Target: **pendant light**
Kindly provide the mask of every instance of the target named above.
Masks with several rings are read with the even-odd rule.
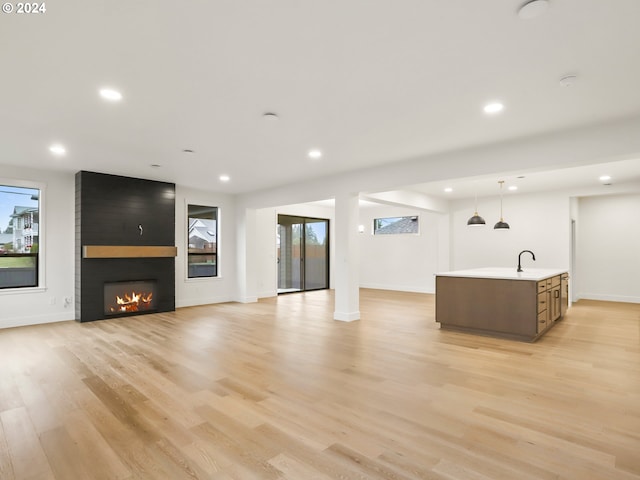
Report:
[[[467,225],[470,226],[482,226],[486,224],[485,220],[480,216],[479,217],[477,206],[477,190],[476,188],[475,197],[475,212],[473,216],[467,221]]]
[[[510,229],[510,227],[508,223],[504,222],[503,217],[503,188],[504,180],[497,181],[500,185],[500,221],[498,222],[494,225],[494,229]]]

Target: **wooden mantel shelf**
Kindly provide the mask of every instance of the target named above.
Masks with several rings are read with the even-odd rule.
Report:
[[[83,258],[152,258],[177,257],[177,247],[173,246],[117,246],[95,245],[85,245],[83,248]]]

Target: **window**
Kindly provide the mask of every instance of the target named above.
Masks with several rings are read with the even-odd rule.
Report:
[[[40,230],[40,190],[36,188],[30,188],[7,185],[0,185],[0,289],[7,288],[38,287]]]
[[[419,220],[418,216],[405,216],[403,217],[394,217],[378,218],[374,219],[374,227],[373,231],[375,235],[402,234],[419,234]]]
[[[197,205],[188,205],[188,278],[215,277],[218,275],[217,263],[218,211],[218,207],[214,207]]]

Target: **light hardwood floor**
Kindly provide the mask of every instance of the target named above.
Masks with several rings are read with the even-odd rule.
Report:
[[[73,322],[0,330],[0,479],[27,479],[389,479],[575,479],[640,480],[640,305],[582,301],[572,307],[562,322],[533,344],[440,331],[434,320],[434,296],[422,294],[361,290],[361,321],[346,323],[332,321],[333,299],[330,290],[289,295],[252,304],[224,304],[180,309],[174,312],[80,324]]]

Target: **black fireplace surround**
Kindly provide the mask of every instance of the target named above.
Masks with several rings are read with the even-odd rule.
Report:
[[[153,307],[136,313],[166,312],[175,310],[175,257],[138,256],[126,258],[85,258],[83,246],[127,246],[140,247],[175,246],[175,184],[85,171],[76,173],[75,282],[75,308],[77,321],[84,322],[133,314],[129,312],[105,312],[104,285],[114,282],[132,282],[149,281],[154,283]]]

